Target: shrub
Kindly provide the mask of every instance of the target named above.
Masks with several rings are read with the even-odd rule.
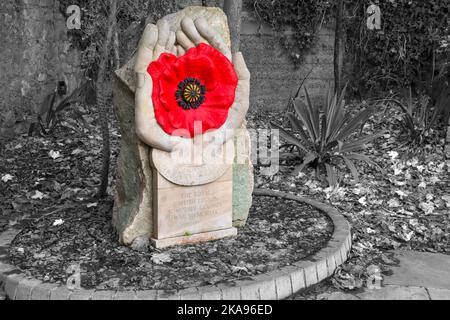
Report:
[[[347,48],[355,54],[352,73],[354,75],[353,82],[355,89],[359,89],[363,92],[368,91],[392,89],[393,86],[400,88],[409,86],[418,75],[425,73],[431,74],[443,70],[444,66],[439,66],[437,62],[442,61],[447,61],[447,53],[442,49],[442,44],[449,32],[449,13],[450,7],[448,1],[436,0],[421,1],[401,0],[380,1],[379,5],[381,10],[381,31],[368,30],[366,26],[368,1],[356,1],[346,0],[347,15],[345,19],[347,42]]]
[[[62,119],[61,115],[64,110],[71,106],[81,103],[87,105],[94,105],[96,102],[96,96],[92,81],[86,81],[85,83],[76,89],[57,103],[58,96],[62,96],[56,89],[52,94],[47,95],[41,105],[35,110],[34,119],[31,123],[29,129],[29,135],[33,135],[35,133],[44,134],[44,135],[53,133],[58,126],[65,126],[61,124]],[[84,121],[84,120],[81,114],[76,114],[74,120],[79,120]]]
[[[295,113],[287,113],[292,129],[292,134],[275,123],[271,123],[275,128],[279,129],[281,138],[286,141],[288,146],[294,146],[293,152],[298,152],[303,161],[293,170],[296,175],[305,168],[310,167],[314,168],[318,177],[321,171],[326,170],[328,182],[331,186],[336,185],[338,164],[343,162],[349,169],[355,180],[358,181],[358,171],[353,161],[362,161],[379,168],[368,156],[356,152],[364,148],[366,144],[382,134],[378,134],[353,138],[355,132],[362,127],[372,114],[372,108],[366,108],[352,118],[344,115],[344,101],[345,89],[339,94],[332,95],[330,91],[328,92],[323,110],[320,110],[312,104],[307,90],[305,87],[306,102],[298,98],[292,101]]]
[[[436,91],[431,88],[419,94],[417,101],[414,99],[411,87],[408,88],[405,95],[404,102],[397,99],[390,100],[400,107],[403,112],[401,124],[404,132],[408,138],[408,142],[417,146],[421,146],[428,140],[427,138],[433,133],[433,129],[442,114],[447,114],[450,107],[450,88],[439,86],[440,90]],[[445,120],[447,121],[447,116],[444,116]]]

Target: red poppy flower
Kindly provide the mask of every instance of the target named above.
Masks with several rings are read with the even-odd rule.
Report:
[[[202,125],[202,131],[195,134],[203,133],[208,130],[220,128],[227,119],[229,109],[234,101],[236,88],[238,80],[232,63],[220,52],[211,46],[202,43],[188,50],[185,55],[178,57],[169,53],[162,53],[158,60],[151,62],[147,70],[153,81],[153,89],[152,98],[156,120],[166,133],[173,135],[182,135],[174,130],[182,129],[192,137],[194,137],[194,122],[200,121]]]

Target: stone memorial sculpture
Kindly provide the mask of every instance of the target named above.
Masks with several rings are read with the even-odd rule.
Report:
[[[121,243],[141,247],[151,239],[152,244],[157,247],[211,240],[236,235],[236,226],[243,225],[247,218],[253,186],[253,177],[250,156],[250,138],[245,126],[245,115],[249,107],[250,75],[240,52],[232,54],[230,50],[229,32],[226,17],[220,9],[208,7],[189,7],[177,13],[166,16],[156,23],[147,25],[140,40],[136,54],[124,67],[117,71],[114,81],[114,104],[121,132],[121,150],[118,161],[117,183],[113,214],[113,223]]]

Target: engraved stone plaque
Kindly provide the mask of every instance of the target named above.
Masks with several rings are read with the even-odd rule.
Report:
[[[204,241],[205,239],[210,240],[220,237],[236,234],[236,229],[232,227],[232,168],[230,165],[226,172],[218,179],[210,183],[206,184],[188,187],[177,185],[167,180],[156,170],[154,170],[154,180],[155,184],[154,189],[154,212],[155,212],[153,244],[157,247],[161,247],[166,246],[169,241],[172,244],[178,243]]]

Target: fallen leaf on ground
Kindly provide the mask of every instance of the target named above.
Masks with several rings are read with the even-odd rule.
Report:
[[[49,154],[49,155],[52,159],[56,159],[60,157],[61,155],[59,151],[56,151],[50,150],[48,154]]]
[[[56,219],[53,223],[52,225],[54,226],[58,226],[63,224],[64,222],[64,220],[62,219]]]
[[[13,176],[9,174],[6,174],[2,176],[1,179],[2,181],[6,183],[7,182],[13,179]]]
[[[36,190],[34,195],[30,197],[32,198],[30,199],[43,199],[44,195],[43,193],[38,190]]]

